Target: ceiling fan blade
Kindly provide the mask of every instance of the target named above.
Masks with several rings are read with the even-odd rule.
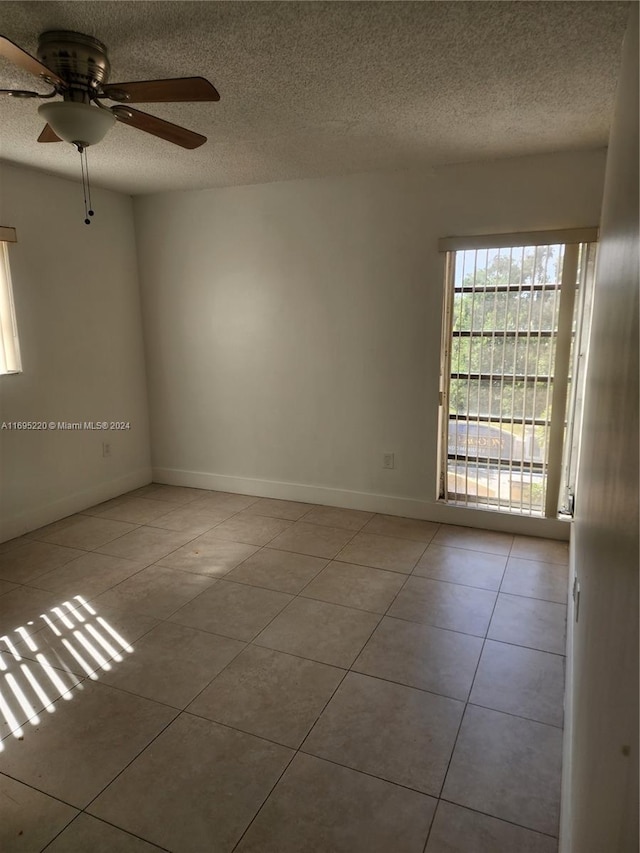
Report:
[[[32,91],[24,90],[0,89],[0,95],[12,96],[19,98],[26,98],[43,97],[38,93]]]
[[[63,79],[13,42],[4,36],[0,36],[0,55],[27,71],[37,76],[45,78],[49,82],[65,86],[66,85]]]
[[[220,95],[212,84],[203,77],[189,77],[183,78],[115,83],[103,86],[103,92],[109,99],[127,103],[220,101]]]
[[[118,121],[151,134],[188,149],[195,149],[207,141],[206,137],[169,122],[127,106],[116,106],[111,108]]]
[[[56,134],[53,130],[49,124],[46,124],[39,136],[37,141],[41,143],[58,142],[62,141]]]

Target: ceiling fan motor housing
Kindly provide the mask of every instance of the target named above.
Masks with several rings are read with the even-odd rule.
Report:
[[[65,100],[87,102],[92,99],[109,77],[110,67],[106,45],[91,36],[71,31],[48,31],[40,34],[37,55],[39,60],[63,79],[70,87],[62,92]]]

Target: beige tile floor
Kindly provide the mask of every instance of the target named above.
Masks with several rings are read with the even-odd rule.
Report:
[[[564,543],[355,511],[152,484],[0,546],[0,849],[5,853],[152,853],[465,853],[556,853],[558,833],[568,549]]]

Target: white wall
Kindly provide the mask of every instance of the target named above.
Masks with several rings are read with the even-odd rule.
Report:
[[[573,564],[580,588],[578,619],[573,632],[572,671],[565,768],[564,834],[562,850],[583,853],[638,853],[638,569],[639,565],[638,504],[639,275],[638,214],[638,7],[635,3],[627,35],[608,156],[594,303],[594,317],[587,375],[584,426],[576,501]]]
[[[24,373],[0,377],[0,421],[131,421],[131,430],[119,432],[61,431],[21,432],[0,429],[0,541],[150,481],[148,414],[135,242],[131,198],[111,192],[93,189],[94,221],[90,226],[83,225],[82,185],[29,170],[0,163],[0,224],[17,227],[18,243],[10,246],[10,259]],[[112,457],[102,458],[102,441],[111,443]]]
[[[595,151],[541,156],[447,167],[428,173],[376,174],[146,196],[134,201],[141,279],[150,397],[154,478],[161,481],[358,507],[445,520],[528,529],[527,521],[493,513],[475,513],[436,504],[436,439],[443,258],[436,250],[439,236],[596,225],[599,221],[605,152]],[[536,532],[568,537],[568,527],[554,521],[534,527]],[[382,470],[382,453],[396,453],[396,470]]]

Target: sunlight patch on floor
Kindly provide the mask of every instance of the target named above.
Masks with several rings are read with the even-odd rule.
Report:
[[[123,654],[131,654],[134,650],[127,640],[81,596],[77,595],[44,613],[39,618],[0,636],[0,690],[0,725],[6,724],[9,733],[16,739],[24,739],[26,722],[35,727],[40,724],[42,712],[55,713],[57,699],[70,700],[74,691],[82,690],[82,678],[97,680],[99,670],[107,671],[124,660]],[[75,674],[64,658],[65,652],[80,668],[83,674]],[[0,739],[0,752],[4,751],[6,745]]]

